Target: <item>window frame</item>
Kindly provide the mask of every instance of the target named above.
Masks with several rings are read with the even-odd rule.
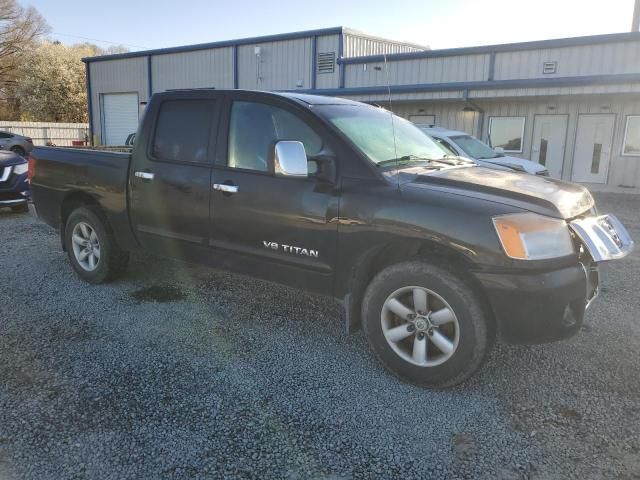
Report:
[[[216,133],[219,115],[219,103],[222,99],[211,96],[202,97],[190,96],[175,96],[161,100],[155,107],[153,124],[150,133],[150,140],[147,146],[147,156],[150,161],[155,162],[174,164],[210,167],[209,168],[213,166],[216,147]],[[154,146],[161,113],[164,105],[171,102],[187,102],[210,103],[212,107],[211,117],[208,132],[206,161],[202,162],[193,161],[175,160],[157,157],[154,152]]]
[[[630,119],[635,118],[640,119],[640,114],[630,114],[625,116],[625,127],[623,139],[621,152],[621,156],[630,157],[640,157],[640,151],[637,153],[625,153],[625,149],[626,145],[628,132],[629,128]]]
[[[320,151],[333,150],[322,133],[313,123],[309,121],[287,102],[283,100],[268,98],[262,98],[251,95],[232,95],[228,97],[222,116],[225,120],[223,123],[225,128],[220,128],[218,134],[218,152],[214,164],[215,168],[220,168],[231,171],[256,174],[274,178],[281,178],[299,181],[303,180],[310,181],[315,181],[315,176],[309,175],[306,177],[282,177],[276,176],[272,157],[267,159],[267,170],[259,170],[248,168],[229,166],[229,158],[231,127],[231,116],[233,112],[233,104],[237,102],[261,104],[270,107],[280,109],[287,112],[295,117],[308,126],[322,141],[322,147]],[[312,158],[308,154],[308,158]]]
[[[494,119],[522,119],[522,125],[520,137],[520,150],[510,150],[504,149],[504,153],[518,153],[520,154],[524,152],[525,134],[526,125],[527,117],[524,115],[515,115],[509,116],[498,115],[494,116],[490,116],[489,119],[488,133],[489,139],[489,144],[492,149],[496,148],[493,141],[492,134],[492,125]]]

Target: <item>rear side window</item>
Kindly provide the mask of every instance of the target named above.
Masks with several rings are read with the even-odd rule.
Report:
[[[208,150],[214,107],[214,101],[192,100],[173,100],[162,103],[158,116],[152,148],[152,155],[155,159],[170,161],[204,163],[208,162]]]
[[[0,132],[0,138],[13,138],[13,135],[5,132]]]

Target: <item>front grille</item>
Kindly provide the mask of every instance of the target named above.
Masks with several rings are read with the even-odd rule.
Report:
[[[4,168],[0,168],[0,184],[7,182],[9,178],[11,171],[11,167],[2,167]]]

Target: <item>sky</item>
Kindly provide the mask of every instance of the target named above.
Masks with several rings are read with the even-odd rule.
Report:
[[[103,47],[122,43],[132,51],[242,38],[320,28],[345,26],[371,34],[437,48],[471,46],[630,31],[634,0],[530,0],[526,2],[518,0],[370,0],[366,1],[342,0],[302,1],[285,0],[276,2],[256,0],[178,0],[17,0],[22,4],[35,6],[46,19],[52,30],[50,37],[66,43],[78,43],[87,39]]]

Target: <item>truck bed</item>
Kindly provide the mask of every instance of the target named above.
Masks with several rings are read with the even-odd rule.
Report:
[[[80,196],[89,197],[103,208],[116,235],[127,245],[131,234],[127,211],[127,192],[128,175],[131,158],[131,153],[78,148],[50,147],[36,147],[31,154],[36,163],[36,175],[32,181],[32,197],[38,208],[38,216],[44,221],[55,228],[59,228],[64,220],[65,206]]]

